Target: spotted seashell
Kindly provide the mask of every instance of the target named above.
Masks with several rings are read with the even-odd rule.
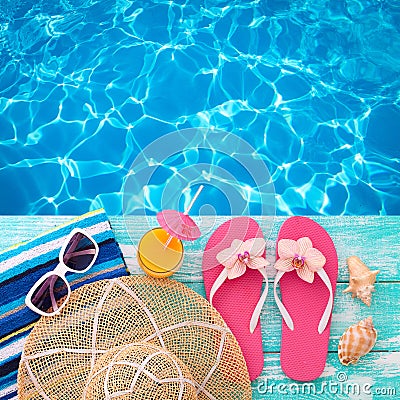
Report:
[[[363,301],[367,306],[371,306],[372,293],[375,289],[374,288],[374,283],[375,283],[377,274],[381,271],[378,270],[372,271],[361,261],[359,257],[355,256],[350,256],[352,257],[347,258],[347,262],[350,274],[349,285],[342,293],[346,293],[351,292],[353,298],[356,297]]]
[[[344,365],[355,364],[359,359],[359,358],[371,351],[376,342],[377,336],[377,331],[373,328],[372,317],[368,317],[357,324],[350,326],[344,333],[340,339],[338,347],[338,354],[340,362]]]

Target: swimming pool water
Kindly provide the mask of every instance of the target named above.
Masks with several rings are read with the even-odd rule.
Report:
[[[53,0],[2,0],[0,8],[0,214],[79,214],[103,205],[110,214],[121,214],[124,184],[134,162],[143,149],[169,133],[197,127],[211,137],[216,129],[231,133],[250,145],[268,169],[276,196],[276,214],[323,214],[327,215],[400,214],[400,2],[396,0],[334,0],[199,1]],[[255,184],[233,164],[238,149],[226,147],[220,155],[213,147],[196,152],[183,135],[181,140],[175,140],[176,160],[156,160],[160,169],[147,189],[148,212],[156,212],[160,205],[159,198],[168,182],[195,162],[205,164],[202,174],[211,168],[227,182],[232,178],[245,188]],[[228,192],[218,195],[218,213],[230,213]],[[179,184],[183,188],[191,184],[183,179]],[[158,154],[144,161],[154,162]],[[261,212],[256,206],[249,213]]]

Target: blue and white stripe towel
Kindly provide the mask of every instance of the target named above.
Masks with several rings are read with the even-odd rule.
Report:
[[[73,228],[81,228],[87,231],[99,245],[99,255],[93,267],[84,274],[66,274],[72,290],[84,284],[103,279],[107,279],[127,275],[126,267],[119,247],[116,241],[109,222],[104,210],[100,209],[86,214],[41,235],[27,242],[21,243],[6,250],[0,254],[0,399],[17,399],[17,375],[19,362],[24,342],[34,324],[41,317],[25,306],[25,297],[29,290],[38,279],[47,272],[53,270],[58,262],[59,252],[66,238]]]

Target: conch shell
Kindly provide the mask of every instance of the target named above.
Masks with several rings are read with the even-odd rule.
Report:
[[[345,293],[352,292],[352,298],[357,297],[356,296],[368,306],[371,306],[371,301],[372,293],[374,290],[374,284],[376,280],[376,276],[381,270],[372,271],[356,256],[352,256],[347,259],[347,263],[349,270],[350,275],[349,286],[342,292]]]
[[[377,336],[377,331],[373,328],[372,317],[368,317],[357,324],[350,326],[344,333],[340,339],[338,347],[338,354],[340,362],[344,365],[355,364],[359,358],[371,351],[376,342]]]

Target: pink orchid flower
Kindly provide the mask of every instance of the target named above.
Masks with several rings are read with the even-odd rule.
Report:
[[[275,268],[281,271],[287,272],[295,270],[300,278],[307,282],[312,283],[314,280],[314,273],[323,268],[326,262],[326,259],[322,253],[317,249],[313,248],[310,238],[306,237],[302,237],[296,241],[289,239],[281,239],[278,243],[278,252],[279,258],[275,264]]]
[[[238,239],[234,239],[230,247],[219,252],[216,257],[219,263],[223,265],[227,269],[228,279],[234,279],[244,274],[247,267],[254,269],[261,269],[270,264],[262,256],[265,250],[266,241],[262,238],[253,238],[244,242]]]

